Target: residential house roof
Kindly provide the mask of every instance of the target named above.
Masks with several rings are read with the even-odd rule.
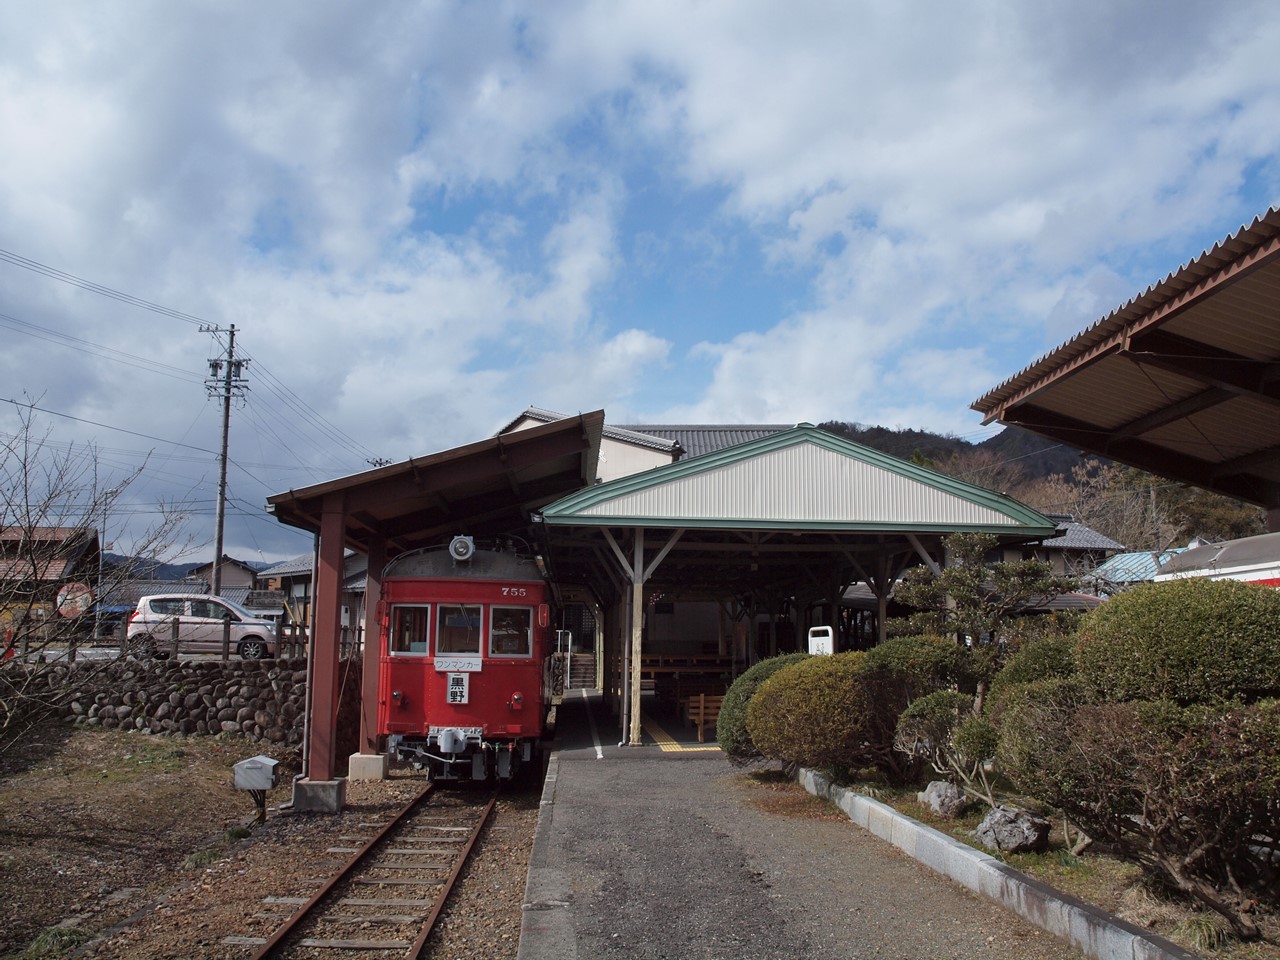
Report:
[[[1062,533],[1058,536],[1044,540],[1042,546],[1049,548],[1073,551],[1108,552],[1124,552],[1124,545],[1080,523],[1071,514],[1047,513],[1046,516],[1057,524]]]
[[[260,571],[252,564],[224,554],[221,563],[224,569],[229,565],[238,567],[255,577],[260,576]],[[188,569],[188,576],[198,576],[212,571],[214,562],[210,561]]]
[[[1246,579],[1255,579],[1273,571],[1280,565],[1280,532],[1215,543],[1201,542],[1171,557],[1160,565],[1157,576],[1160,579],[1191,575],[1207,575],[1229,571],[1247,573]]]
[[[87,566],[96,565],[99,552],[99,533],[95,528],[42,526],[38,527],[7,527],[0,529],[0,580],[33,580],[53,582],[77,575]]]
[[[121,612],[133,610],[141,597],[159,594],[195,595],[207,593],[210,585],[202,580],[159,580],[141,579],[139,580],[125,580],[111,585],[104,596],[100,600],[100,606],[104,611]]]
[[[665,439],[676,445],[686,457],[694,457],[791,429],[795,426],[791,424],[723,424],[719,425],[703,424],[669,425],[650,424],[634,425],[629,424],[616,428],[631,434]]]
[[[635,428],[611,426],[605,423],[602,430],[602,437],[638,446],[670,452],[674,455],[678,454],[677,444],[669,438],[659,435],[651,435],[636,431]],[[564,420],[566,415],[536,407],[529,407],[497,432],[498,436],[510,432],[517,424],[527,420],[543,423],[548,423]]]
[[[260,571],[259,577],[264,579],[305,574],[310,575],[314,561],[314,553],[307,553],[294,558],[279,562]]]
[[[1125,587],[1140,583],[1153,581],[1160,565],[1188,548],[1180,547],[1158,552],[1150,551],[1142,551],[1123,553],[1111,557],[1089,573],[1087,579],[1101,592],[1109,592],[1108,587]]]

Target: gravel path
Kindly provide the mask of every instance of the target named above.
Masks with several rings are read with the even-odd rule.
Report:
[[[760,791],[716,752],[666,756],[645,748],[628,756],[625,749],[598,761],[591,751],[570,751],[559,756],[554,808],[532,863],[539,876],[563,884],[574,944],[546,937],[546,950],[538,945],[540,925],[528,933],[521,958],[623,956],[630,958],[850,958],[1058,960],[1081,957],[1077,951],[1004,910],[941,878],[839,816],[783,816],[761,809]]]

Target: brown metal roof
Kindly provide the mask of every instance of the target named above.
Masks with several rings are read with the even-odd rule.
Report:
[[[438,453],[269,497],[266,506],[281,522],[315,532],[326,509],[343,512],[346,546],[366,553],[373,538],[384,536],[394,551],[432,545],[453,534],[492,536],[517,534],[528,525],[530,513],[594,481],[604,417],[601,410],[498,436]]]
[[[995,388],[972,405],[989,421],[1017,425],[1069,445],[1269,508],[1280,507],[1280,273],[1280,212],[1271,210]]]
[[[85,571],[96,572],[99,552],[98,530],[86,527],[10,527],[0,528],[0,580],[31,580],[54,582],[68,577],[84,575]]]

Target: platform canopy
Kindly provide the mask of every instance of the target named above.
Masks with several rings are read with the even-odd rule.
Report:
[[[723,595],[760,588],[785,591],[799,584],[822,591],[834,580],[881,579],[887,562],[896,577],[903,565],[939,555],[938,540],[953,532],[988,532],[1007,542],[1037,541],[1055,535],[1056,523],[1010,498],[865,447],[806,423],[791,429],[579,491],[547,506],[540,513],[556,579],[574,581],[598,575],[639,531],[655,564],[644,579],[652,586],[683,595]]]
[[[1280,510],[1280,212],[1270,211],[986,394],[972,405],[987,421],[1020,426],[1056,441],[1164,476],[1256,504],[1270,511],[1269,523],[1275,530]]]
[[[594,481],[605,414],[602,410],[574,416],[331,481],[268,497],[267,508],[280,522],[318,532],[327,503],[341,505],[345,546],[367,553],[371,540],[382,538],[392,554],[434,544],[451,535],[498,536],[526,533],[531,512]]]

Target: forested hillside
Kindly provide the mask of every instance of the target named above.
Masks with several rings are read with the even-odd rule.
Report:
[[[820,427],[853,441],[1013,497],[1043,512],[1066,514],[1137,551],[1186,545],[1195,536],[1222,541],[1265,533],[1262,511],[1257,507],[1100,458],[1045,439],[1019,428],[1010,427],[977,445],[960,438],[913,429],[898,430],[847,422],[826,422]]]

